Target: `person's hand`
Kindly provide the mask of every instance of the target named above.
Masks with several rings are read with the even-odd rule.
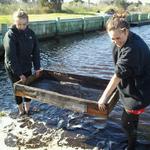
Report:
[[[21,81],[24,83],[25,83],[27,78],[23,75],[21,75],[19,76]]]
[[[106,109],[106,104],[104,103],[98,102],[98,107],[100,111],[105,111]]]
[[[36,69],[35,74],[37,78],[40,76],[40,72],[43,70],[40,69],[38,70],[37,71]]]

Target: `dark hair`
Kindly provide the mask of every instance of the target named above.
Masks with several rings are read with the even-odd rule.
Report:
[[[124,14],[114,14],[111,18],[110,17],[106,23],[106,30],[109,31],[119,29],[121,30],[126,28],[127,29],[131,28],[130,27],[130,26],[126,19],[126,15]]]
[[[27,19],[28,21],[28,15],[23,9],[19,9],[13,13],[13,17],[14,21],[16,18]]]

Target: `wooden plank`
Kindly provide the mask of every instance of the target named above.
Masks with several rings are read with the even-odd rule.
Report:
[[[91,77],[80,75],[71,74],[67,73],[63,73],[54,71],[45,70],[41,70],[39,78],[43,77],[44,78],[53,78],[59,81],[66,81],[75,83],[84,84],[84,85],[92,87],[93,85],[96,88],[101,87],[99,88],[104,89],[107,85],[109,81],[109,80],[97,78],[95,77]],[[29,85],[34,82],[38,79],[35,75],[32,75],[28,77],[26,83],[24,83],[25,85]],[[19,84],[23,84],[21,81],[16,82]]]
[[[104,89],[107,85],[109,81],[109,80],[97,78],[96,77],[92,77],[80,75],[65,73],[56,72],[54,71],[44,70],[43,72],[45,73],[42,73],[46,75],[45,76],[49,77],[53,77],[58,80],[60,81],[64,81],[75,82],[81,84],[87,85],[88,86],[89,84],[90,88],[92,86],[97,87],[101,87],[99,88]]]
[[[40,100],[42,102],[47,103],[63,108],[69,109],[74,111],[83,112],[87,112],[87,104],[90,103],[95,103],[92,101],[90,101],[74,97],[70,96],[64,95],[57,93],[45,90],[34,88],[26,86],[20,85],[15,84],[15,95],[18,96],[23,96],[29,98],[35,99],[36,100]]]
[[[87,104],[87,112],[85,112],[91,115],[97,116],[108,117],[108,110],[102,111],[100,111],[98,107],[98,103],[92,104],[94,103],[91,103]]]
[[[112,110],[114,106],[115,106],[119,99],[119,93],[117,89],[116,88],[110,97],[108,102],[107,105],[108,115]]]
[[[16,84],[27,85],[29,85],[37,80],[37,79],[42,77],[44,73],[44,70],[41,70],[39,77],[36,77],[35,74],[31,75],[27,78],[26,82],[24,83],[20,80],[16,82]]]
[[[117,88],[112,94],[109,99],[107,103],[107,107],[105,111],[100,111],[98,107],[98,103],[95,104],[97,105],[93,104],[88,104],[87,111],[87,113],[98,116],[100,115],[105,117],[109,115],[109,114],[112,110],[118,101],[119,97],[119,92],[118,94]]]

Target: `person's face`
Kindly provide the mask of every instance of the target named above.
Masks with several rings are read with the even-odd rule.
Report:
[[[25,30],[28,24],[28,19],[26,18],[16,18],[15,21],[16,28],[19,30]]]
[[[128,30],[127,29],[121,30],[117,29],[119,30],[114,30],[108,31],[108,33],[112,41],[116,46],[120,48],[121,47],[124,45],[127,40],[128,36]]]

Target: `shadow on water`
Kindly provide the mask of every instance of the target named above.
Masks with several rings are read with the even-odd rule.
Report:
[[[66,141],[65,145],[67,145],[84,149],[95,149],[93,148],[108,150],[123,150],[127,146],[126,137],[122,129],[121,124],[122,105],[119,101],[107,120],[103,118],[93,117],[85,114],[72,112],[71,110],[61,109],[57,107],[50,105],[34,100],[31,105],[32,114],[31,118],[36,122],[44,122],[44,127],[54,129],[53,135],[59,131],[60,137],[58,141],[57,140],[58,146],[62,144],[64,140]],[[41,60],[43,68],[58,71],[78,74],[99,77],[109,79],[113,73],[113,65],[111,53],[111,42],[109,38],[105,32],[99,33],[91,33],[84,36],[79,35],[75,36],[63,37],[58,44],[53,40],[40,43],[41,47]],[[0,88],[1,86],[0,95],[0,111],[4,111],[9,113],[12,118],[16,119],[16,113],[17,109],[15,103],[13,99],[12,88],[10,83],[7,77],[2,63],[0,63]],[[150,112],[148,108],[145,113],[141,117],[139,125],[138,136],[138,141],[144,144],[137,144],[137,149],[142,150],[146,149],[149,145],[143,145],[149,144],[150,138],[150,127],[149,129],[150,122],[149,120]],[[132,30],[141,35],[150,47],[150,26],[144,26],[142,27],[132,28]],[[39,132],[44,135],[44,133],[48,131],[48,129],[40,128],[39,123],[35,125],[35,132]],[[27,126],[29,130],[29,124],[24,125]],[[60,134],[60,129],[64,130]]]

